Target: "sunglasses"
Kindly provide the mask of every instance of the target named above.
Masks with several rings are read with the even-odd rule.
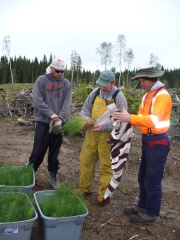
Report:
[[[54,69],[56,73],[64,73],[64,71],[61,71]]]

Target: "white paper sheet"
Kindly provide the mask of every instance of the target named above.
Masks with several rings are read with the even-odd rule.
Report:
[[[109,110],[105,112],[102,116],[97,119],[96,123],[97,125],[101,125],[109,123],[111,120],[110,115],[111,117],[112,112],[117,111],[119,110],[114,103],[111,104],[106,107],[109,109]]]

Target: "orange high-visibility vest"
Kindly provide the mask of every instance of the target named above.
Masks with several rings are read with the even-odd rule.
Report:
[[[162,87],[159,91],[157,90],[151,91],[153,92],[148,92],[143,96],[141,104],[139,108],[138,115],[131,115],[131,124],[134,126],[140,126],[141,128],[141,133],[144,134],[148,134],[150,129],[153,134],[159,134],[164,133],[169,129],[170,123],[170,115],[172,107],[172,101],[170,96],[168,92],[163,88]]]

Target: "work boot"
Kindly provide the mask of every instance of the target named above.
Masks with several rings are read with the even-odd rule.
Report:
[[[124,209],[124,213],[127,215],[137,215],[139,213],[144,213],[145,211],[145,209],[137,207],[138,206],[129,206],[125,208]]]
[[[54,172],[50,172],[50,179],[49,177],[48,181],[53,188],[59,188],[60,187],[60,183],[56,180],[56,173]]]
[[[101,196],[99,196],[98,199],[98,203],[100,206],[104,206],[110,203],[110,197],[109,197],[105,199]]]
[[[132,223],[139,224],[143,224],[150,225],[155,224],[158,220],[159,217],[157,216],[152,216],[145,214],[141,214],[143,215],[132,215],[130,216],[130,220]]]

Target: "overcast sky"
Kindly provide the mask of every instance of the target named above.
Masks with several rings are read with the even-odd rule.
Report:
[[[102,69],[100,56],[96,52],[96,48],[98,48],[102,42],[110,42],[114,45],[119,34],[126,35],[126,49],[133,49],[134,59],[131,68],[136,68],[149,62],[151,53],[158,56],[160,64],[169,69],[180,68],[180,0],[88,0],[13,0],[0,0],[0,40],[1,44],[0,51],[0,56],[7,54],[2,48],[2,41],[5,36],[10,36],[10,53],[11,57],[25,57],[32,60],[36,57],[41,60],[45,54],[49,61],[50,53],[61,58],[67,63],[68,69],[70,66],[70,56],[73,49],[80,55],[82,62],[82,67],[88,70]],[[114,57],[113,61],[110,67],[116,67],[118,71],[117,65],[118,59]],[[122,68],[126,67],[126,63],[122,62]]]

